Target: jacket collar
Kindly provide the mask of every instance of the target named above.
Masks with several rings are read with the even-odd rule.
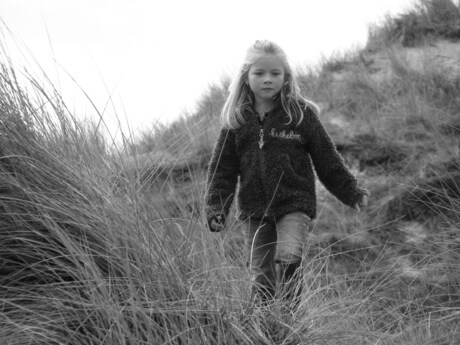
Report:
[[[243,117],[246,122],[250,121],[253,122],[257,122],[258,115],[257,115],[256,111],[252,105],[247,107],[246,107],[243,113]],[[283,110],[281,101],[279,97],[276,98],[273,109],[268,112],[266,118],[275,113],[279,113]]]

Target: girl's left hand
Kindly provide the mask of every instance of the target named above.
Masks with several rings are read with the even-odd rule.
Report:
[[[360,213],[361,207],[366,207],[368,204],[368,197],[367,195],[363,195],[361,199],[355,204],[354,209]]]

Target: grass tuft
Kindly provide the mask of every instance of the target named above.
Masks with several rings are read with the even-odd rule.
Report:
[[[363,50],[327,58],[319,69],[297,72],[304,93],[322,105],[322,119],[353,171],[372,192],[369,207],[359,214],[353,213],[318,185],[318,216],[309,234],[304,260],[304,293],[296,311],[280,299],[267,307],[254,305],[251,299],[243,230],[233,208],[227,230],[219,235],[210,234],[201,215],[205,170],[219,125],[218,115],[227,91],[228,81],[211,86],[194,113],[185,115],[170,126],[157,126],[135,138],[123,135],[124,145],[115,147],[100,130],[104,122],[81,122],[71,113],[54,87],[16,70],[6,56],[0,64],[0,314],[0,339],[6,344],[385,344],[458,343],[459,295],[459,171],[458,77],[451,68],[434,63],[428,56],[413,63],[413,50],[405,50],[393,41],[402,34],[392,31],[399,19],[409,41],[409,32],[421,32],[428,37],[453,37],[457,15],[446,1],[424,1],[405,17],[386,22],[382,30],[386,40],[377,47],[375,41]],[[440,18],[451,26],[443,29]]]

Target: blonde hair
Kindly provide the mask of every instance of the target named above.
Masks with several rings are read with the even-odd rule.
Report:
[[[282,106],[289,118],[289,123],[296,121],[297,125],[301,123],[304,117],[304,111],[309,105],[317,113],[319,113],[319,107],[314,103],[301,95],[300,89],[294,76],[293,71],[284,52],[280,46],[273,42],[266,40],[258,40],[248,48],[244,60],[236,76],[230,85],[229,90],[229,95],[223,107],[221,114],[221,121],[224,127],[232,129],[238,128],[244,123],[243,114],[246,109],[254,105],[254,96],[252,91],[246,82],[250,68],[262,55],[270,54],[276,56],[281,59],[284,69],[285,78],[283,86],[278,96]]]

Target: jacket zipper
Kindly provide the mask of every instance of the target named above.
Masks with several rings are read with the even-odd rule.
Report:
[[[262,189],[264,197],[264,204],[266,207],[267,193],[265,187],[264,189],[263,180],[263,165],[264,167],[263,160],[263,150],[262,150],[265,143],[264,140],[264,132],[263,127],[264,121],[268,114],[269,113],[265,113],[264,119],[262,120],[259,119],[260,130],[259,133],[259,142],[258,140],[259,148],[259,166],[260,176],[262,180]],[[266,209],[263,216],[265,217],[269,216],[267,215],[267,211]]]
[[[259,138],[259,148],[262,149],[264,145],[264,136],[263,127],[261,123],[260,127]]]
[[[260,125],[259,138],[258,145],[259,143],[259,148],[262,149],[264,145],[264,138],[263,123],[268,114],[269,113],[265,113],[263,119],[258,118],[259,125]]]

